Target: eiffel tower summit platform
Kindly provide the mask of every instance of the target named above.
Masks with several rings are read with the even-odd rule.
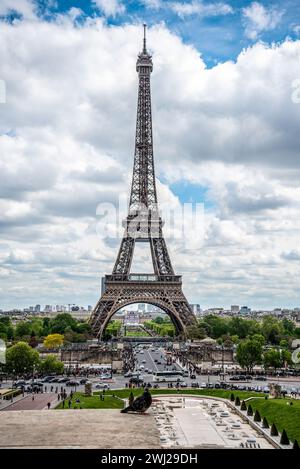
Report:
[[[186,335],[186,327],[196,323],[195,317],[182,290],[182,278],[174,272],[163,233],[163,221],[160,216],[159,212],[156,187],[153,148],[152,114],[151,105],[151,75],[153,68],[152,58],[147,49],[146,38],[146,24],[144,27],[143,50],[138,55],[136,66],[138,77],[138,97],[133,171],[129,205],[127,218],[123,221],[124,233],[112,274],[105,276],[104,290],[91,315],[90,322],[94,335],[100,340],[111,317],[120,309],[128,305],[136,303],[147,303],[158,307],[168,314],[174,325],[177,335],[183,339]],[[153,274],[131,273],[131,267],[135,243],[149,243],[153,267]]]

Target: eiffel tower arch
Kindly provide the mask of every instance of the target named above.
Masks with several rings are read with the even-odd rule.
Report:
[[[184,337],[186,333],[186,327],[195,324],[196,320],[182,291],[182,281],[181,276],[175,275],[162,231],[163,223],[159,213],[157,199],[154,164],[151,101],[150,76],[153,69],[152,57],[148,52],[146,46],[146,24],[144,30],[143,50],[138,56],[136,67],[139,79],[134,161],[132,181],[128,216],[123,222],[124,234],[112,274],[105,276],[104,290],[91,315],[90,322],[94,335],[100,340],[111,317],[120,309],[128,305],[136,303],[147,303],[157,306],[169,315],[175,327],[178,336]],[[153,267],[153,274],[131,273],[131,266],[136,242],[149,242]]]

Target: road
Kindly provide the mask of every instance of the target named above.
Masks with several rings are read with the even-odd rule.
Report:
[[[136,346],[134,352],[136,362],[135,371],[140,370],[141,375],[146,383],[153,383],[153,373],[166,370],[182,370],[178,363],[173,363],[167,366],[167,357],[166,352],[163,347],[155,345],[149,348],[142,349]],[[268,378],[267,381],[261,381],[254,379],[247,381],[232,381],[228,375],[224,377],[215,375],[196,375],[196,381],[201,385],[213,384],[222,381],[232,384],[239,385],[267,387],[269,383],[275,383],[280,385],[289,391],[293,388],[300,391],[300,377],[289,379],[283,379],[276,377]],[[100,382],[109,384],[110,389],[117,389],[124,388],[129,381],[128,377],[124,378],[123,374],[114,374],[112,380],[101,380],[99,376],[89,378],[93,385],[93,389],[97,391],[96,384]],[[74,386],[71,387],[64,384],[53,383],[49,384],[45,383],[44,391],[50,391],[53,385],[53,392],[57,386],[60,393],[62,385],[68,394],[72,391],[84,392],[84,385]],[[190,386],[192,381],[190,377],[184,377],[184,381]],[[11,380],[2,384],[2,388],[7,387],[11,387]],[[141,371],[139,366],[142,366],[151,372]],[[167,386],[161,383],[159,387]],[[79,376],[76,380],[80,380]]]

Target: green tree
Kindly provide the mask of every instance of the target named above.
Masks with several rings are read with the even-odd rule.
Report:
[[[254,420],[255,422],[259,422],[261,421],[261,417],[259,411],[256,409],[254,416]]]
[[[16,326],[15,333],[16,337],[20,338],[27,337],[31,336],[32,329],[31,325],[29,321],[20,321]]]
[[[266,369],[269,368],[274,368],[275,370],[281,366],[281,355],[279,351],[273,348],[272,349],[266,350],[263,355],[263,364]]]
[[[210,327],[210,334],[212,338],[217,339],[220,337],[229,333],[229,324],[228,319],[212,315],[208,315],[205,319],[204,322],[208,324]]]
[[[293,449],[295,449],[299,450],[300,448],[297,440],[295,438],[293,445]]]
[[[155,323],[158,324],[163,324],[164,320],[163,317],[159,316],[157,316],[154,320]]]
[[[8,348],[6,354],[6,366],[8,372],[13,372],[16,374],[23,374],[26,372],[31,372],[39,366],[40,362],[39,353],[35,350],[30,347],[27,343],[23,342],[18,342],[18,343]]]
[[[4,339],[6,342],[6,340],[10,340],[12,339],[14,335],[14,331],[11,320],[9,317],[5,317],[5,316],[0,318],[0,338]]]
[[[286,318],[285,317],[282,321],[282,325],[284,330],[284,333],[290,336],[293,336],[295,333],[295,326],[294,322]]]
[[[260,341],[253,338],[248,338],[240,342],[237,348],[236,358],[241,367],[245,368],[249,371],[253,371],[252,370],[254,366],[261,363],[262,351],[262,346]]]
[[[288,436],[285,429],[284,428],[281,435],[280,444],[283,445],[289,445],[290,443]]]
[[[35,318],[31,320],[30,319],[29,323],[31,327],[31,330],[34,334],[35,335],[39,337],[43,335],[43,320],[39,318]]]
[[[57,315],[53,320],[52,318],[50,325],[50,329],[51,333],[55,333],[64,334],[67,328],[69,327],[73,330],[75,330],[77,324],[75,319],[68,313],[62,313]]]
[[[262,428],[269,428],[269,426],[268,421],[266,417],[264,417],[263,420],[262,424]]]
[[[273,345],[278,345],[282,337],[284,331],[282,325],[277,319],[272,316],[268,316],[263,317],[262,326],[262,332],[267,342]]]
[[[190,339],[204,339],[206,336],[204,329],[198,325],[192,325],[187,327],[187,334]]]
[[[287,365],[291,365],[292,363],[292,353],[290,351],[283,349],[280,354],[281,356],[281,367],[283,367]]]
[[[241,410],[246,411],[247,409],[247,407],[245,402],[243,399],[241,406]]]
[[[278,431],[276,426],[274,422],[271,427],[271,431],[270,432],[271,436],[278,436]]]
[[[63,374],[64,370],[64,364],[60,361],[58,361],[56,357],[53,355],[49,355],[42,361],[40,365],[40,369],[43,374]]]

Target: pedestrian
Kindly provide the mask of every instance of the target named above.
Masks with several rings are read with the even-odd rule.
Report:
[[[47,403],[48,411],[50,409],[51,403],[49,402]]]
[[[57,397],[58,401],[60,401],[60,394],[59,392]]]
[[[58,393],[58,387],[55,388],[55,393]]]
[[[34,393],[32,396],[32,401],[34,401]]]
[[[68,404],[69,410],[71,407],[72,401],[70,400],[69,399]]]
[[[63,400],[62,404],[63,410],[65,407],[65,400]]]
[[[47,392],[47,386],[45,386],[45,392]]]
[[[51,386],[51,392],[53,392],[53,386]]]

